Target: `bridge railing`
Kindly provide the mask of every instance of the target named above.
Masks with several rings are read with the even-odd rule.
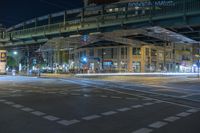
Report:
[[[142,3],[138,2],[108,5],[95,7],[88,9],[88,8],[80,10],[77,10],[76,14],[77,15],[72,18],[68,18],[65,20],[59,23],[50,24],[19,30],[8,32],[5,34],[5,38],[8,38],[17,39],[29,37],[44,36],[50,34],[54,34],[66,32],[77,31],[82,30],[80,29],[98,28],[102,26],[106,26],[118,24],[123,24],[130,21],[131,22],[143,20],[145,19],[151,21],[156,17],[164,17],[168,15],[175,15],[180,14],[185,15],[188,13],[194,12],[196,11],[200,11],[200,0],[171,0],[163,2],[160,0],[155,0],[152,2],[146,2]]]

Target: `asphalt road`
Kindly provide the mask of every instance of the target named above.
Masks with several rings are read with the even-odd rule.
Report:
[[[128,84],[127,83],[89,80],[77,79],[52,79],[45,78],[1,76],[0,79],[0,133],[152,133],[200,133],[200,103],[198,94],[200,94],[199,82],[192,83],[193,88],[181,87],[179,82],[169,87],[161,86],[145,86],[132,83]],[[185,86],[190,85],[190,82],[186,82]]]

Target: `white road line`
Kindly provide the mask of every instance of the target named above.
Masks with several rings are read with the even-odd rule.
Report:
[[[42,116],[46,114],[47,113],[45,113],[38,111],[33,111],[35,112],[30,112],[33,114],[37,116]]]
[[[57,123],[67,126],[81,122],[79,120],[73,119],[75,120],[71,120],[69,121],[65,120],[57,121]]]
[[[146,128],[141,128],[141,129],[131,132],[134,133],[149,133],[153,131],[152,129]]]
[[[173,122],[180,119],[180,117],[172,116],[165,118],[164,121],[171,122]]]
[[[155,101],[153,102],[155,103],[163,103],[163,101],[157,100]]]
[[[23,111],[30,112],[34,110],[34,109],[26,107],[21,109]]]
[[[87,120],[91,120],[96,119],[102,117],[98,115],[90,115],[92,116],[87,116],[82,118],[82,119]]]
[[[111,96],[111,98],[116,99],[121,99],[123,97]]]
[[[160,128],[168,124],[167,122],[157,121],[157,122],[150,124],[149,127],[154,128]]]
[[[130,108],[120,108],[122,109],[117,109],[117,111],[123,112],[131,110]]]
[[[55,121],[61,119],[59,118],[51,115],[48,115],[43,117],[44,118],[51,121]]]
[[[142,105],[134,105],[130,107],[134,108],[140,108],[144,106]]]
[[[131,96],[133,96],[141,98],[149,98],[151,97],[145,96],[134,94],[130,93],[132,94],[125,92],[119,91],[117,90],[104,88],[100,88],[100,89],[114,92],[121,94],[125,94]],[[159,101],[159,104],[161,102],[174,105],[182,107],[193,108],[194,108],[194,107],[187,105],[182,104],[168,101],[164,100],[161,100],[157,98],[151,98],[153,100]],[[143,91],[135,90],[133,91],[146,93],[150,94],[154,94],[154,93]],[[128,90],[134,90],[132,89],[131,89],[123,87],[118,87],[120,90],[120,88]],[[164,96],[166,95],[157,94],[157,95]],[[170,95],[168,95],[171,97],[174,97]]]
[[[16,103],[13,102],[8,101],[4,102],[4,103],[8,105],[12,105]]]
[[[183,112],[178,114],[175,116],[184,117],[191,115],[191,113]]]
[[[137,98],[126,97],[127,100],[137,100]]]
[[[102,95],[99,97],[106,98],[109,96],[103,95]]]
[[[149,102],[148,103],[144,103],[143,105],[148,106],[149,105],[153,105],[155,103]]]
[[[0,99],[0,102],[4,102],[8,100],[2,99]]]
[[[70,93],[70,95],[76,96],[80,96],[82,94],[74,93]]]
[[[198,112],[200,110],[194,109],[189,109],[191,110],[187,110],[187,112],[194,113]]]
[[[113,111],[109,111],[107,112],[101,113],[102,115],[107,116],[117,114],[117,112]]]
[[[13,104],[15,105],[11,105],[16,108],[21,108],[25,106],[18,104]]]
[[[152,101],[154,99],[150,98],[144,98],[144,100]]]
[[[82,96],[86,97],[90,97],[92,95],[85,94]]]

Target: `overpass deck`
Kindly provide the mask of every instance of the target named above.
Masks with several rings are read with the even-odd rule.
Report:
[[[28,21],[21,23],[10,28],[5,32],[0,35],[1,37],[0,42],[7,42],[11,41],[18,45],[26,43],[45,42],[49,39],[54,37],[63,36],[68,36],[78,34],[87,34],[91,32],[95,32],[99,31],[102,32],[113,31],[117,29],[122,29],[140,27],[152,25],[157,25],[167,27],[173,27],[185,25],[198,25],[200,21],[200,0],[177,0],[165,1],[165,3],[162,3],[157,0],[151,2],[141,3],[137,2],[131,3],[121,3],[106,5],[90,7],[75,9],[52,14],[32,19]]]

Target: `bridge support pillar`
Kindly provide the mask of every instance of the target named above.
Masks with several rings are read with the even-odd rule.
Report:
[[[121,47],[118,47],[117,50],[118,55],[117,59],[118,71],[121,71]]]
[[[128,72],[132,72],[133,70],[133,60],[132,47],[130,45],[128,48]]]
[[[6,55],[7,51],[5,50],[0,50],[0,74],[5,74],[6,73],[6,69],[7,57],[7,53]]]
[[[145,54],[148,53],[145,51],[150,50],[145,48],[147,47],[141,47],[141,52],[142,50],[141,55],[141,71],[139,72],[145,72],[145,68],[146,56]]]

